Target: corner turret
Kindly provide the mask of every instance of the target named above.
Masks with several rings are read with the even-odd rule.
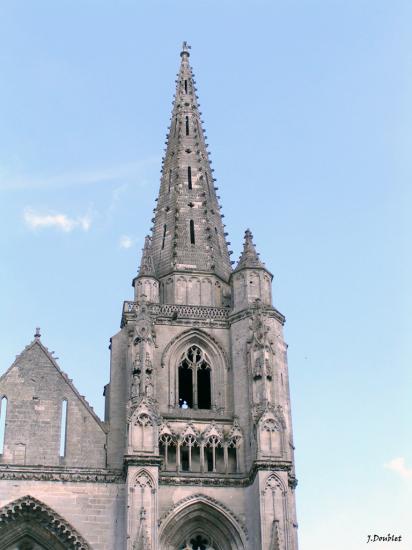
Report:
[[[253,235],[248,228],[245,232],[244,243],[244,247],[237,266],[231,276],[233,311],[239,311],[249,307],[259,300],[263,305],[272,306],[272,301],[271,284],[273,276],[267,269],[264,264],[260,259],[253,242]]]
[[[157,303],[159,302],[159,283],[155,272],[151,250],[152,241],[150,236],[146,236],[144,247],[142,251],[142,256],[141,263],[138,275],[133,280],[132,285],[135,290],[135,302],[141,302],[143,295],[148,302]]]

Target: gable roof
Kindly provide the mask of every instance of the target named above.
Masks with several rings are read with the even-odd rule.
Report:
[[[95,412],[93,408],[84,397],[79,392],[72,381],[65,372],[61,370],[56,360],[46,346],[43,345],[40,339],[40,336],[36,334],[34,340],[28,345],[24,349],[19,355],[17,355],[15,360],[12,364],[2,376],[0,376],[0,382],[4,380],[14,367],[16,367],[27,354],[35,348],[38,347],[48,359],[51,364],[56,370],[58,374],[70,388],[86,409],[94,419],[101,429],[106,433],[108,431],[104,422],[102,422]]]

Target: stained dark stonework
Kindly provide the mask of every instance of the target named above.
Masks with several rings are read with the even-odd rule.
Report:
[[[295,499],[296,488],[286,346],[283,337],[284,316],[272,306],[272,275],[258,255],[250,230],[246,230],[243,253],[233,270],[198,103],[188,44],[184,42],[152,230],[146,238],[140,265],[133,282],[134,297],[123,304],[120,331],[111,338],[110,382],[105,385],[105,420],[100,420],[47,349],[39,332],[0,379],[1,415],[6,415],[4,446],[0,459],[0,550],[78,549],[84,550],[298,550]],[[67,421],[62,413],[67,405]]]

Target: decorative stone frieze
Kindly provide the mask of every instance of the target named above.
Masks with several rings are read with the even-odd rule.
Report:
[[[39,481],[49,481],[83,483],[124,483],[124,471],[98,469],[98,470],[86,468],[82,469],[62,468],[52,468],[40,466],[39,467],[33,466],[28,467],[2,465],[0,468],[0,480]]]

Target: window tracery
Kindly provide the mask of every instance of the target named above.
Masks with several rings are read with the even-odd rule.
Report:
[[[203,473],[214,472],[227,474],[240,472],[240,450],[243,438],[237,419],[235,419],[233,425],[224,431],[212,421],[202,432],[190,421],[181,432],[174,432],[168,423],[162,424],[159,433],[159,451],[163,459],[163,470],[168,471],[195,473]]]
[[[209,361],[206,355],[201,348],[196,345],[191,345],[184,353],[178,368],[179,398],[178,404],[180,408],[211,409],[211,369]]]

